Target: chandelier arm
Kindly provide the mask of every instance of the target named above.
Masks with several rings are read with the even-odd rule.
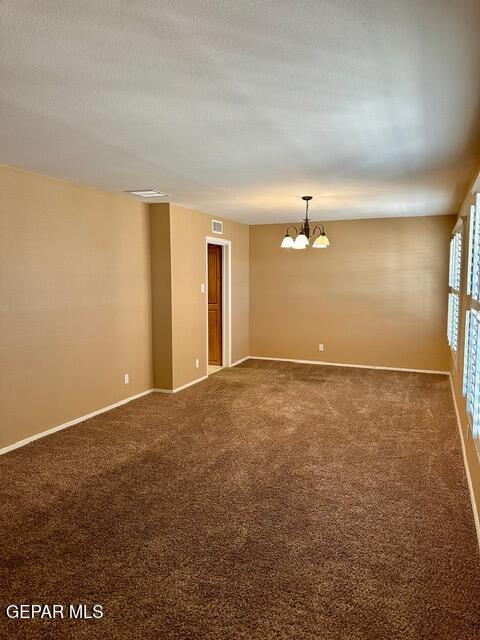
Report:
[[[291,225],[287,227],[286,233],[288,234],[290,229],[294,229],[296,234],[298,235],[299,233],[297,229],[294,225]]]
[[[318,229],[319,230],[321,235],[325,233],[324,226],[322,225],[316,225],[312,233],[312,238]]]

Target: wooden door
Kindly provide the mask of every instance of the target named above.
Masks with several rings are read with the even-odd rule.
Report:
[[[218,245],[213,245],[209,244],[208,247],[208,362],[212,365],[222,365],[222,247]]]

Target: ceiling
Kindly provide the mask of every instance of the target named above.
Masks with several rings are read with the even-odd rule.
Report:
[[[311,213],[315,220],[443,214],[456,212],[480,156],[480,2],[476,0],[228,0],[149,0],[4,0],[0,4],[1,76],[0,162],[116,192],[150,187],[171,194],[173,202],[251,224],[292,221],[303,214],[302,194],[312,194]]]

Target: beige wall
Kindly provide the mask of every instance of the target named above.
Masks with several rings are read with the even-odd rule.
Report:
[[[454,217],[437,216],[408,218],[355,220],[330,222],[325,226],[332,245],[326,250],[309,249],[302,251],[280,249],[280,244],[287,225],[263,225],[250,227],[250,311],[251,355],[419,369],[449,370],[449,355],[445,336],[446,324],[449,240]],[[324,353],[318,351],[319,342],[325,345]]]
[[[152,311],[152,346],[153,368],[153,387],[163,389],[173,389],[172,334],[172,299],[171,276],[170,204],[150,204],[150,241],[151,263]]]
[[[466,293],[467,269],[469,239],[468,235],[470,216],[470,209],[475,199],[470,189],[462,205],[459,216],[464,218],[462,265],[462,282],[461,286],[463,294],[461,298],[460,327],[458,354],[456,360],[451,356],[450,361],[450,368],[455,396],[460,418],[468,470],[470,474],[477,514],[480,514],[480,443],[474,441],[466,411],[466,403],[462,393],[463,385],[463,362],[465,331],[465,317],[469,304],[469,299]]]
[[[1,363],[0,396],[1,415],[0,448],[151,388],[151,328],[149,240],[148,215],[145,206],[129,198],[107,193],[7,167],[0,167],[0,357]],[[124,385],[123,373],[130,373],[130,385]]]
[[[211,234],[211,215],[167,204],[149,206],[126,197],[103,192],[3,165],[0,169],[1,198],[0,349],[2,372],[0,387],[1,417],[0,448],[154,387],[169,389],[191,382],[206,374],[207,362],[205,294],[200,291],[201,282],[206,282],[205,237]],[[232,362],[249,355],[249,227],[225,219],[223,237],[232,241]],[[124,385],[123,373],[130,375],[130,385]],[[195,368],[195,359],[200,357],[200,368]]]
[[[170,206],[172,290],[173,363],[173,387],[179,387],[207,374],[207,339],[206,294],[201,292],[201,284],[206,282],[206,236],[213,236],[211,224],[212,216],[207,214],[175,205]],[[232,363],[249,355],[249,226],[223,219],[225,232],[220,237],[231,241],[232,263],[232,289],[231,294],[232,304]],[[200,369],[195,367],[195,358],[200,358]]]

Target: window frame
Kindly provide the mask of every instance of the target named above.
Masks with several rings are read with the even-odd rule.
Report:
[[[463,394],[466,400],[466,411],[474,439],[480,440],[480,191],[473,192],[474,198],[474,204],[470,207],[468,246],[467,279],[466,294],[468,298],[465,316],[463,375]]]

